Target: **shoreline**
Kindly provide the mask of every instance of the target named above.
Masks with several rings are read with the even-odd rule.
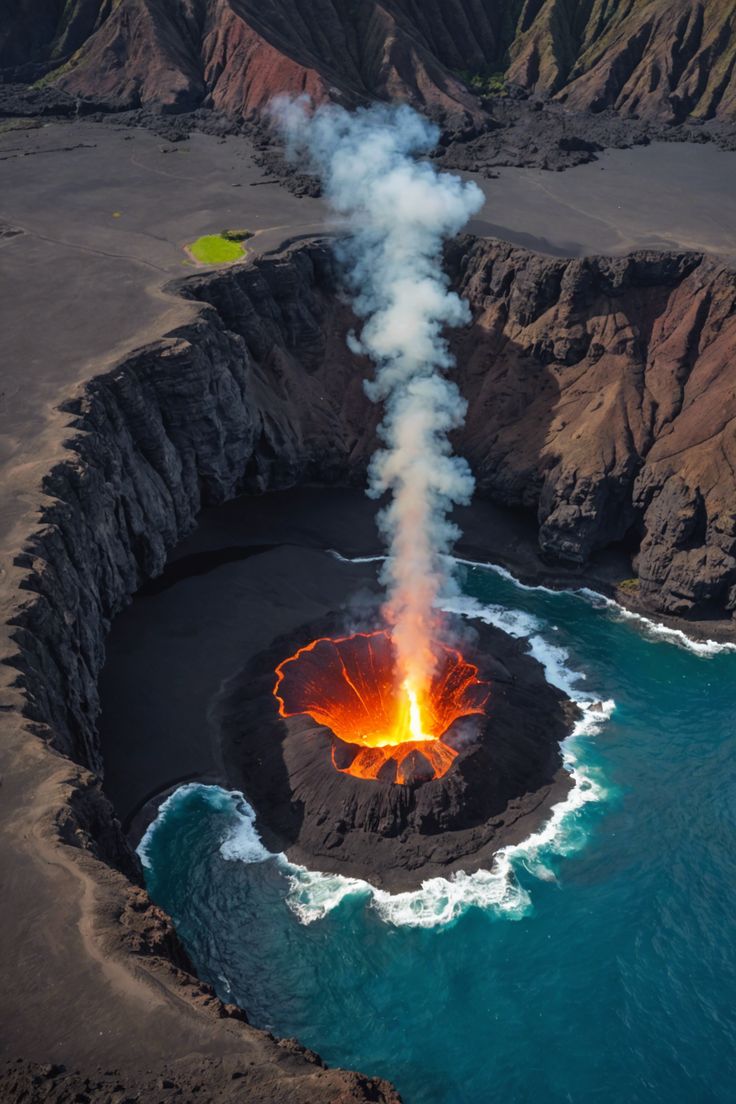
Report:
[[[256,814],[258,830],[269,852],[284,853],[290,861],[314,873],[360,879],[392,894],[415,890],[427,879],[492,867],[497,852],[538,832],[574,784],[564,768],[561,748],[583,716],[569,695],[550,682],[526,640],[493,625],[478,624],[469,657],[480,666],[480,676],[492,690],[475,735],[448,741],[459,753],[447,775],[404,787],[380,779],[364,780],[335,769],[330,751],[333,737],[329,729],[305,713],[279,717],[273,700],[274,672],[280,660],[307,639],[341,635],[344,618],[339,612],[275,639],[267,649],[253,657],[230,681],[217,709],[216,735],[228,788],[243,793]]]
[[[138,617],[144,603],[154,603],[149,615],[167,620],[177,602],[177,587],[197,587],[197,580],[210,579],[203,593],[209,595],[246,564],[255,570],[261,589],[275,564],[292,564],[294,553],[306,557],[327,603],[333,588],[325,562],[327,556],[340,560],[351,569],[345,584],[338,587],[338,604],[348,599],[351,589],[361,590],[374,574],[364,569],[383,559],[373,521],[376,507],[359,489],[309,487],[258,496],[246,496],[203,512],[197,529],[174,552],[162,574],[148,586],[121,617],[133,622],[125,637],[138,638],[150,616]],[[456,561],[472,566],[509,573],[515,585],[574,593],[587,592],[602,603],[612,603],[622,616],[642,619],[643,627],[655,632],[662,627],[696,652],[708,647],[702,642],[716,638],[717,648],[734,646],[734,625],[697,624],[681,618],[666,618],[621,602],[613,580],[622,563],[619,558],[586,572],[557,571],[540,562],[529,539],[529,519],[479,499],[469,510],[474,516],[472,526],[463,518],[468,534],[458,543]],[[207,768],[166,775],[128,810],[118,810],[129,840],[135,848],[167,796],[182,783],[197,782],[231,788],[232,782],[216,755]],[[334,532],[320,534],[327,499],[333,504]],[[473,539],[473,530],[480,526],[494,534],[493,543]],[[117,626],[113,626],[110,662],[114,661]],[[237,542],[238,530],[247,530],[248,544]],[[109,667],[105,670],[105,682],[116,674]],[[103,715],[103,740],[108,718]],[[228,573],[218,585],[218,573]],[[265,608],[259,618],[269,619]]]
[[[116,613],[128,599],[143,574],[157,570],[150,565],[163,562],[163,548],[173,542],[175,533],[185,531],[197,494],[188,486],[181,490],[173,466],[171,478],[181,512],[175,516],[166,502],[158,515],[150,515],[149,530],[159,542],[146,558],[129,543],[124,525],[113,526],[113,514],[95,514],[94,479],[80,499],[69,489],[77,486],[70,475],[81,465],[85,476],[105,473],[105,449],[118,456],[116,438],[109,434],[100,396],[118,395],[123,411],[134,393],[127,391],[143,366],[142,354],[159,367],[166,364],[158,345],[145,348],[131,369],[111,354],[84,366],[77,362],[78,348],[87,349],[85,335],[75,333],[67,318],[60,337],[68,339],[69,364],[29,382],[43,383],[43,402],[31,403],[35,393],[32,387],[21,396],[36,425],[43,414],[42,433],[17,433],[23,449],[5,470],[20,472],[19,459],[25,462],[4,515],[8,527],[3,553],[8,566],[3,596],[8,622],[5,654],[16,659],[21,651],[26,665],[23,683],[15,667],[5,667],[7,741],[4,830],[6,834],[5,861],[15,887],[7,938],[9,977],[15,978],[18,964],[12,960],[12,947],[26,943],[34,968],[23,975],[24,1000],[11,1027],[6,1046],[47,1059],[50,1055],[79,1063],[103,1061],[113,1067],[119,1062],[155,1066],[173,1036],[173,1056],[194,1054],[204,1044],[216,1055],[249,1053],[260,1070],[269,1061],[277,1077],[295,1081],[308,1076],[291,1055],[282,1067],[278,1044],[253,1035],[213,1004],[209,1021],[203,1019],[202,1001],[209,1001],[204,988],[189,993],[178,974],[174,952],[164,949],[163,957],[140,958],[151,939],[148,929],[139,937],[143,952],[131,951],[131,933],[120,921],[121,902],[134,901],[125,915],[140,916],[135,889],[120,872],[101,843],[98,855],[63,838],[58,826],[81,818],[79,833],[99,831],[98,824],[115,826],[111,808],[90,784],[90,776],[78,763],[84,750],[64,744],[67,716],[64,708],[81,700],[86,706],[86,692],[92,693],[91,710],[95,710],[96,677],[104,647],[109,647],[107,612]],[[57,579],[71,582],[73,596],[79,596],[76,622],[54,622],[56,639],[45,624],[46,635],[37,631],[27,633],[21,649],[15,629],[11,640],[9,624],[17,625],[18,610],[40,609],[39,597],[56,596]],[[145,322],[143,337],[159,340],[161,332],[182,334],[181,325],[196,326],[207,311],[156,289],[153,307],[165,303],[174,313],[180,325],[172,331],[170,323]],[[63,664],[59,678],[59,710],[54,712],[43,694],[37,694],[44,674],[56,669],[51,664],[45,668],[33,658],[46,658],[53,644]],[[89,999],[98,999],[112,979],[116,989],[116,1000],[99,1001],[99,1040],[77,1026],[87,1022],[82,1005]],[[191,439],[183,433],[182,455],[191,455],[224,495],[229,489],[228,471],[217,469],[215,478],[208,466],[210,453],[187,452]],[[49,506],[49,486],[57,499],[55,526],[71,543],[50,539],[51,530],[43,529],[44,540],[36,540],[44,524],[38,510]],[[493,532],[493,545],[500,562],[514,565],[514,547],[504,550],[494,531],[486,529],[484,542],[476,543],[470,532],[461,548],[487,547],[489,532]],[[145,506],[147,500],[141,488],[113,482],[112,490],[125,505]],[[89,427],[88,414],[91,405],[99,420],[99,439],[92,435],[84,437],[84,452],[70,435]],[[11,245],[19,260],[21,247],[41,248],[34,223],[27,233],[12,238]],[[33,563],[20,555],[20,545],[33,536],[44,557]],[[177,731],[163,731],[159,736],[170,744],[159,751],[167,765],[166,777],[171,778],[172,752],[170,743]],[[194,713],[187,722],[200,729],[192,735],[193,742],[206,740],[206,717]],[[279,615],[286,623],[293,614],[288,574],[284,576],[286,589]],[[77,264],[79,249],[88,245],[80,230],[80,239],[68,247],[69,272]],[[113,562],[123,565],[120,574],[104,574],[97,569],[113,548]],[[106,342],[113,331],[97,318],[95,309],[86,309],[95,329]],[[176,630],[182,638],[190,631],[195,611],[187,610]],[[108,223],[103,243],[118,244],[114,236],[126,219]],[[141,786],[150,794],[156,781],[155,771],[149,776],[144,762]],[[79,656],[79,625],[90,631],[83,641],[83,665],[73,666]],[[197,671],[211,663],[211,658],[202,648],[194,660]],[[51,978],[56,988],[50,993],[48,965],[60,962],[60,950],[69,965],[52,969]],[[145,731],[133,724],[127,728],[127,739],[140,740]],[[132,257],[125,264],[132,274],[142,262],[148,273],[151,264]],[[117,282],[123,260],[105,261]],[[165,356],[185,348],[168,336]],[[99,375],[100,369],[115,363],[115,378]],[[180,777],[190,772],[188,760],[176,763]],[[55,481],[42,491],[40,481],[53,471]],[[527,578],[523,564],[530,554],[517,551],[522,565],[518,577]],[[156,649],[149,653],[165,664],[170,656]],[[321,600],[316,585],[308,600],[317,606]],[[42,270],[58,282],[58,270],[49,265]],[[57,212],[51,205],[54,223],[66,215],[66,207]],[[94,270],[85,265],[89,286],[95,285]],[[186,665],[174,672],[180,686],[189,680],[181,677]],[[569,588],[572,575],[566,573],[558,585]],[[156,910],[151,906],[151,931],[156,931]],[[44,724],[43,730],[29,725],[29,717]],[[107,219],[112,217],[103,203],[99,213]],[[55,616],[60,605],[51,602],[48,607]],[[133,441],[139,445],[142,428],[138,427]],[[35,629],[42,625],[40,616],[29,624]],[[44,919],[28,926],[26,916]],[[87,673],[95,677],[95,685],[82,679]],[[89,746],[96,757],[98,749],[96,738]],[[297,1092],[289,1085],[290,1100],[297,1100]],[[151,992],[156,994],[155,1015],[152,1011]],[[81,381],[95,377],[92,389]],[[297,580],[312,583],[308,572]],[[28,713],[29,700],[33,701],[35,716]],[[593,571],[585,577],[596,586]],[[334,565],[329,565],[327,576],[335,575]],[[43,847],[38,842],[39,833],[45,833]],[[310,1087],[307,1096],[298,1099],[315,1099]],[[692,630],[690,622],[683,622],[684,631]],[[59,356],[48,361],[58,368]],[[269,508],[278,509],[279,495]],[[547,575],[530,576],[552,582]],[[45,570],[37,572],[38,563],[46,564]],[[122,751],[126,757],[130,750],[127,742]],[[64,991],[61,1005],[55,994]],[[176,949],[175,934],[170,935],[172,946]],[[376,542],[371,520],[371,542]],[[333,1076],[337,1087],[341,1073]],[[87,258],[99,256],[87,250]],[[176,393],[173,383],[167,395]],[[82,538],[90,529],[87,544]],[[30,165],[26,158],[17,165]],[[152,165],[159,155],[151,154]],[[18,824],[27,825],[21,834]],[[257,188],[257,196],[267,191]],[[155,727],[154,715],[148,722]],[[121,614],[125,618],[133,607]]]
[[[522,586],[540,586],[559,591],[590,591],[655,625],[659,623],[674,632],[680,632],[696,642],[736,644],[736,621],[732,618],[706,620],[670,615],[646,607],[618,584],[632,576],[631,558],[619,548],[604,549],[591,563],[582,568],[548,564],[542,558],[536,545],[536,523],[529,517],[482,499],[467,508],[483,516],[484,523],[502,537],[491,551],[477,540],[477,524],[464,525],[461,515],[457,519],[463,532],[454,553],[456,559],[481,566],[505,568]]]
[[[565,665],[562,672],[550,666],[545,641],[536,639],[528,652],[545,668],[548,680],[574,702],[580,714],[560,744],[564,770],[570,780],[561,799],[552,801],[539,822],[518,839],[510,839],[495,851],[491,862],[468,865],[469,874],[459,862],[456,869],[430,873],[418,888],[394,891],[378,887],[365,877],[345,875],[338,870],[313,870],[299,864],[299,859],[269,849],[256,825],[257,815],[244,791],[217,784],[228,793],[242,797],[248,807],[242,856],[230,849],[230,858],[240,858],[245,862],[261,861],[263,851],[278,860],[292,886],[286,901],[303,924],[309,924],[335,909],[348,893],[365,893],[383,920],[394,925],[432,927],[451,923],[470,906],[523,914],[532,903],[527,890],[517,884],[513,873],[517,862],[530,873],[529,860],[536,878],[547,879],[546,855],[569,854],[560,848],[569,819],[585,805],[606,800],[609,785],[581,759],[579,741],[594,738],[610,717],[616,703],[599,699],[597,695],[577,686],[579,674]],[[531,640],[526,634],[510,630],[518,639]],[[482,605],[476,613],[463,616],[482,617]]]

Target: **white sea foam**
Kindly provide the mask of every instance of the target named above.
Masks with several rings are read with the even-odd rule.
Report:
[[[263,844],[255,826],[256,814],[240,791],[228,791],[216,786],[194,782],[179,786],[160,804],[155,820],[149,825],[136,850],[143,866],[151,868],[150,846],[155,832],[178,805],[189,796],[199,792],[204,795],[210,806],[224,812],[236,811],[237,821],[220,846],[220,853],[224,859],[253,863],[279,857],[268,851]]]
[[[483,603],[471,596],[461,595],[445,599],[440,603],[443,611],[472,619],[476,619],[492,625],[517,638],[529,637],[541,628],[541,621],[532,614],[497,604]]]
[[[550,588],[540,584],[527,584],[522,582],[507,569],[501,565],[487,562],[480,562],[453,556],[454,563],[473,568],[486,569],[498,575],[511,583],[518,589],[525,591],[529,591],[540,592],[550,594],[557,594],[561,592],[559,589]],[[562,591],[562,593],[575,593],[573,592],[568,592]]]
[[[454,563],[476,569],[486,570],[501,577],[520,590],[554,594],[565,594],[579,596],[598,609],[606,609],[620,619],[636,623],[649,638],[682,647],[697,655],[707,658],[723,653],[736,652],[736,643],[715,641],[711,639],[699,640],[687,635],[683,630],[671,627],[631,610],[605,595],[586,587],[570,590],[550,588],[540,584],[527,584],[522,582],[507,569],[500,565],[486,562],[480,562],[452,556]],[[356,563],[381,562],[384,556],[358,557],[347,557],[330,548],[329,553],[343,562]],[[466,611],[443,603],[443,607],[449,612],[462,613]],[[504,626],[489,618],[483,618],[503,628]],[[452,603],[462,603],[463,598],[455,598]],[[475,599],[467,598],[466,602],[473,603]]]
[[[594,734],[609,718],[615,706],[612,700],[603,701],[580,690],[578,684],[586,676],[568,668],[566,650],[545,640],[540,620],[527,613],[494,605],[484,605],[474,598],[457,597],[443,604],[444,608],[468,618],[482,619],[517,637],[528,637],[531,654],[544,666],[548,681],[568,694],[578,705],[582,713],[570,737],[562,744],[563,762],[575,782],[565,799],[552,808],[550,817],[540,830],[521,843],[504,848],[496,856],[492,869],[428,879],[418,890],[395,894],[379,890],[364,881],[307,871],[282,862],[290,881],[289,905],[304,924],[323,918],[349,896],[365,895],[384,921],[399,926],[432,927],[450,924],[470,907],[479,907],[509,918],[521,917],[531,908],[531,897],[515,875],[519,867],[541,880],[554,880],[555,874],[549,863],[554,855],[568,855],[585,844],[585,830],[580,826],[578,814],[588,804],[605,798],[606,786],[580,758],[580,741]]]
[[[265,847],[255,826],[256,816],[255,812],[242,794],[238,794],[238,806],[237,810],[239,818],[236,826],[221,844],[220,853],[225,860],[232,861],[238,860],[248,863],[257,863],[273,858],[274,854]]]
[[[331,555],[338,560],[344,563],[358,564],[367,563],[374,563],[384,562],[387,556],[383,555],[377,555],[357,557],[352,557],[346,556],[334,549],[327,549],[327,554]]]
[[[307,924],[323,918],[340,905],[343,900],[350,896],[368,896],[377,891],[365,881],[340,875],[323,873],[309,870],[291,863],[282,856],[279,863],[289,880],[290,890],[287,900],[290,907],[302,923]]]
[[[597,608],[606,608],[619,618],[637,623],[647,636],[655,640],[661,640],[682,647],[702,657],[711,657],[722,653],[736,652],[736,644],[731,642],[720,642],[709,639],[702,641],[690,637],[683,631],[653,620],[637,612],[630,610],[613,600],[588,588],[581,588],[577,593]]]
[[[418,890],[396,894],[385,892],[360,879],[312,871],[289,862],[285,855],[268,852],[255,827],[255,814],[242,794],[213,789],[221,798],[223,810],[237,813],[236,823],[219,848],[224,859],[252,863],[274,860],[290,883],[286,903],[305,925],[322,919],[349,897],[364,897],[385,922],[398,926],[432,927],[450,924],[473,906],[510,919],[523,916],[531,908],[531,895],[516,875],[523,870],[540,880],[554,880],[556,875],[552,865],[554,856],[566,856],[584,845],[586,833],[578,815],[586,805],[605,799],[607,786],[581,754],[585,742],[608,720],[614,708],[614,701],[603,701],[580,687],[585,675],[570,668],[565,649],[546,640],[542,620],[524,611],[481,602],[474,598],[459,596],[445,602],[442,607],[463,617],[492,624],[513,636],[527,639],[530,653],[544,666],[547,680],[573,699],[582,713],[569,738],[562,745],[563,761],[575,783],[563,801],[553,806],[548,821],[524,842],[504,848],[496,854],[492,868],[428,879]],[[197,788],[197,783],[182,787],[161,805],[159,819],[166,816],[172,802]],[[155,822],[142,839],[138,854],[148,866],[148,846]]]
[[[373,906],[385,921],[396,926],[430,927],[443,926],[453,922],[471,907],[486,909],[511,918],[518,918],[528,911],[531,903],[530,896],[514,877],[510,859],[506,854],[499,854],[491,870],[482,870],[469,874],[460,871],[448,878],[439,877],[425,881],[418,891],[392,894],[377,890],[373,892]]]
[[[590,588],[584,587],[571,590],[553,589],[540,585],[532,585],[523,583],[501,565],[456,558],[455,562],[467,566],[491,572],[507,580],[518,589],[526,591],[535,591],[551,594],[570,594],[581,597],[596,608],[608,610],[620,619],[633,622],[640,626],[649,638],[666,642],[682,647],[702,657],[710,657],[721,653],[736,652],[736,643],[715,641],[710,639],[700,640],[690,637],[682,630],[657,622],[638,612],[631,610],[612,599]]]
[[[159,805],[156,817],[149,825],[138,845],[136,851],[144,868],[151,868],[150,847],[154,833],[174,807],[186,796],[202,788],[201,783],[188,783],[178,787]]]

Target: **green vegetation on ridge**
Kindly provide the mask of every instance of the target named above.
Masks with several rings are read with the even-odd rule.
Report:
[[[495,96],[505,94],[507,87],[505,71],[501,70],[494,70],[490,68],[479,70],[459,70],[458,75],[478,96]]]

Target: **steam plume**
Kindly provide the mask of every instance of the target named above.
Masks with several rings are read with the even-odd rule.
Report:
[[[381,106],[349,113],[339,107],[323,106],[310,114],[307,102],[280,99],[273,107],[293,152],[309,158],[312,169],[320,175],[329,205],[346,220],[350,235],[337,247],[353,294],[354,310],[366,320],[359,338],[350,335],[351,349],[369,354],[377,366],[375,379],[365,384],[369,398],[386,403],[380,434],[384,445],[371,460],[368,494],[376,498],[389,490],[391,501],[378,518],[389,547],[382,579],[388,589],[384,615],[390,624],[402,680],[413,686],[425,686],[436,664],[431,644],[439,633],[437,599],[449,589],[448,552],[460,533],[447,517],[453,504],[468,502],[475,485],[466,461],[452,455],[448,433],[462,424],[467,406],[456,386],[443,374],[454,365],[442,328],[463,324],[469,317],[467,305],[451,290],[442,268],[442,242],[456,233],[483,204],[482,192],[473,184],[439,172],[428,162],[415,159],[435,147],[438,129],[407,106]]]

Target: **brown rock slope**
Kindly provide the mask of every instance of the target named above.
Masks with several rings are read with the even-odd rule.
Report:
[[[124,108],[151,105],[168,111],[211,105],[233,116],[256,117],[276,92],[309,93],[315,100],[334,99],[352,104],[371,97],[404,99],[459,124],[483,120],[481,105],[463,81],[470,79],[482,94],[489,76],[507,71],[508,80],[530,91],[556,96],[575,108],[597,111],[608,108],[665,122],[679,122],[687,117],[732,119],[736,113],[736,0],[512,0],[372,0],[350,5],[334,0],[190,0],[176,5],[159,0],[53,0],[42,6],[23,0],[13,5],[0,30],[0,70],[27,76],[34,64],[62,89]]]
[[[359,382],[367,367],[346,350],[344,337],[354,320],[339,296],[329,249],[315,242],[229,270],[191,277],[178,286],[193,301],[191,319],[97,377],[65,405],[67,457],[56,462],[35,498],[39,522],[32,533],[17,531],[0,593],[0,706],[3,718],[3,798],[0,804],[0,877],[7,888],[0,965],[8,999],[0,1055],[69,1066],[59,1083],[25,1063],[0,1072],[0,1098],[14,1100],[35,1077],[45,1078],[36,1098],[63,1101],[79,1091],[102,1101],[106,1070],[120,1070],[119,1085],[143,1102],[163,1100],[157,1079],[192,1086],[216,1078],[225,1101],[238,1096],[239,1073],[247,1072],[251,1099],[313,1101],[396,1100],[389,1086],[340,1071],[325,1071],[304,1054],[245,1024],[190,975],[173,931],[140,890],[140,872],[101,789],[97,683],[110,621],[146,579],[161,572],[169,549],[194,526],[200,508],[251,490],[361,479],[375,440],[375,417]],[[457,444],[476,468],[480,493],[536,512],[543,554],[580,563],[611,542],[626,540],[637,554],[642,603],[650,610],[730,614],[736,605],[736,389],[731,361],[736,335],[736,275],[695,254],[557,260],[470,237],[453,244],[447,256],[453,281],[470,299],[475,321],[454,339],[460,359],[459,383],[470,401],[468,423]],[[178,1075],[162,1070],[162,1054]]]
[[[571,106],[596,111],[611,107],[622,113],[678,122],[691,115],[705,119],[716,117],[732,118],[736,110],[736,85],[734,35],[736,28],[736,3],[732,0],[650,0],[634,3],[629,0],[579,0],[573,3],[547,0],[540,4],[527,4],[524,11],[539,9],[533,21],[523,15],[510,50],[512,60],[508,73],[509,79],[539,92],[554,93]]]
[[[698,255],[635,254],[625,258],[549,259],[499,243],[467,240],[452,247],[458,282],[474,308],[475,325],[457,340],[464,390],[471,404],[461,446],[474,464],[481,491],[500,501],[536,510],[541,548],[546,557],[584,564],[595,551],[620,540],[629,542],[640,579],[640,598],[650,609],[673,613],[732,611],[736,606],[736,379],[732,362],[736,336],[736,276],[730,271]]]
[[[195,0],[183,5],[169,5],[157,0],[123,0],[98,19],[93,33],[51,78],[64,91],[103,100],[118,108],[127,108],[150,104],[165,110],[189,109],[204,103],[232,116],[257,117],[275,93],[308,94],[318,102],[332,98],[352,104],[374,97],[407,99],[422,107],[458,116],[480,113],[478,106],[462,82],[441,64],[411,22],[380,4],[345,5],[332,0]]]

